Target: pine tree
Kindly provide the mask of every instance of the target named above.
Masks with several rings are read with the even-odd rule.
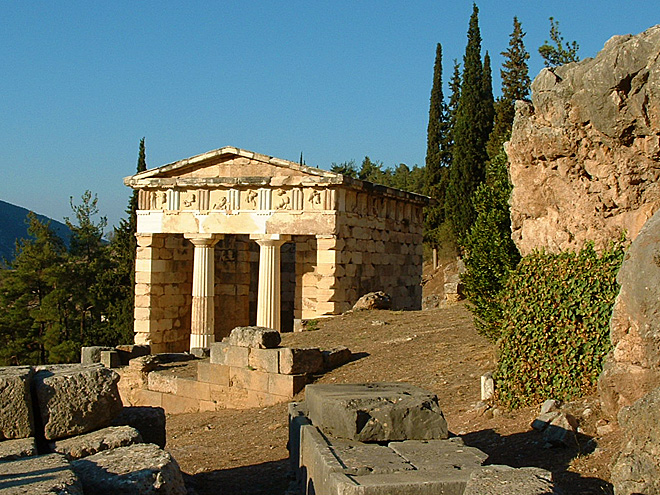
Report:
[[[553,45],[546,39],[544,43],[538,50],[544,61],[545,67],[553,67],[572,62],[576,62],[580,60],[578,54],[579,46],[576,41],[568,42],[564,44],[564,40],[559,30],[559,22],[550,17],[550,38]]]
[[[358,178],[361,180],[367,181],[378,184],[384,184],[384,174],[382,168],[382,163],[378,161],[374,162],[366,155],[361,165],[360,171],[358,173]]]
[[[27,219],[30,238],[17,241],[15,255],[9,270],[2,270],[0,282],[0,334],[3,344],[0,348],[0,365],[45,364],[48,360],[48,350],[46,346],[46,334],[56,325],[63,321],[63,313],[53,316],[53,305],[49,306],[49,297],[57,287],[58,268],[62,265],[65,253],[64,243],[54,232],[48,223],[43,223],[30,211]],[[56,302],[50,296],[51,303]],[[57,301],[61,306],[64,301]]]
[[[509,48],[501,53],[505,60],[500,71],[502,82],[502,95],[495,104],[495,116],[493,129],[488,144],[488,154],[492,159],[499,154],[502,144],[509,138],[515,114],[515,101],[528,99],[530,93],[531,83],[529,76],[527,61],[530,57],[525,48],[523,39],[525,34],[522,30],[521,24],[515,16],[513,22],[513,30],[510,36]]]
[[[453,131],[452,163],[450,171],[446,202],[450,220],[457,238],[461,240],[468,231],[476,216],[472,200],[472,196],[477,187],[484,179],[484,171],[487,158],[486,145],[492,126],[492,89],[488,90],[487,73],[481,59],[481,37],[478,22],[478,8],[473,4],[473,13],[469,22],[468,37],[463,66],[463,73],[455,125]]]

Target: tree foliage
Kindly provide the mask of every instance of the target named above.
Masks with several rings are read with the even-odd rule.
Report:
[[[452,163],[450,168],[446,199],[446,208],[456,236],[460,240],[465,236],[476,217],[472,197],[479,184],[484,180],[487,157],[486,146],[493,122],[493,105],[492,90],[489,86],[490,70],[488,58],[485,65],[481,58],[481,37],[478,22],[478,8],[474,4],[468,30],[468,40],[464,58],[462,79],[455,123],[453,129]]]
[[[550,41],[545,40],[544,44],[540,46],[538,50],[543,59],[546,67],[553,67],[572,62],[576,62],[580,60],[578,53],[579,49],[579,44],[575,41],[564,43],[564,39],[559,30],[559,22],[550,17]]]
[[[499,337],[502,314],[501,294],[511,273],[516,267],[520,259],[519,253],[511,238],[510,215],[508,201],[512,187],[508,177],[506,153],[502,149],[499,155],[488,164],[486,181],[477,188],[474,201],[477,217],[465,240],[465,254],[464,261],[466,270],[462,277],[467,297],[471,303],[470,309],[475,316],[475,324],[479,333],[494,341]]]

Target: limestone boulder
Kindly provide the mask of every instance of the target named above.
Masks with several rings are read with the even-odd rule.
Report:
[[[281,341],[280,333],[275,330],[263,327],[253,326],[237,327],[233,329],[228,337],[222,340],[227,344],[235,346],[244,347],[265,349],[278,347]]]
[[[49,444],[50,449],[54,452],[63,454],[70,460],[78,459],[92,455],[102,451],[134,444],[138,443],[142,443],[142,438],[139,432],[134,428],[127,426],[118,426],[114,427],[108,427],[85,434],[65,439],[54,441]]]
[[[81,481],[86,493],[92,493],[96,495],[147,495],[151,494],[166,495],[183,495],[187,493],[179,466],[171,455],[154,444],[137,444],[129,446],[108,450],[71,462],[74,471]]]
[[[34,388],[46,440],[55,440],[85,433],[108,426],[121,410],[122,406],[117,386],[119,375],[115,372],[100,365],[83,366],[79,365],[62,365],[58,366],[48,366],[37,368],[34,378]]]
[[[392,304],[392,299],[390,295],[380,291],[379,291],[366,294],[359,298],[352,309],[355,311],[380,309],[385,310],[390,309]]]
[[[412,385],[401,383],[371,383],[367,384],[318,384],[308,385],[304,392],[311,422],[327,435],[362,442],[373,442],[413,440],[446,439],[448,435],[447,424],[438,402],[437,396]]]
[[[64,456],[60,454],[49,454],[40,456],[29,457],[12,461],[0,462],[0,489],[3,495],[47,494],[66,495],[83,495],[83,487],[81,483]]]
[[[33,371],[31,367],[25,366],[0,368],[0,440],[25,438],[34,436],[34,426],[30,388]]]
[[[660,26],[655,26],[638,35],[614,36],[594,58],[541,71],[532,84],[532,102],[517,102],[512,135],[506,150],[510,161],[510,175],[513,186],[511,200],[512,237],[522,255],[526,255],[537,249],[555,252],[581,249],[586,241],[594,240],[599,249],[620,237],[625,230],[632,240],[660,205],[660,57]]]
[[[610,337],[613,347],[605,362],[603,371],[599,379],[598,387],[603,412],[610,418],[615,418],[621,408],[629,405],[660,385],[660,299],[658,295],[660,289],[660,211],[650,219],[629,248],[617,277],[620,288],[614,307],[610,323]]]
[[[611,480],[617,495],[649,494],[660,494],[660,430],[658,426],[660,419],[660,388],[657,388],[630,406],[624,408],[619,412],[618,420],[622,429],[624,441],[622,450],[613,464],[611,471]]]

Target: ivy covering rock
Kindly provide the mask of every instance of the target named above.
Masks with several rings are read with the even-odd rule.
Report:
[[[536,252],[523,258],[511,275],[502,294],[502,332],[499,343],[500,356],[495,377],[498,402],[512,408],[538,403],[548,397],[566,401],[592,391],[602,369],[603,361],[611,346],[609,335],[609,321],[618,288],[616,275],[623,259],[624,249],[620,243],[599,254],[589,242],[580,252],[563,252],[559,254]]]

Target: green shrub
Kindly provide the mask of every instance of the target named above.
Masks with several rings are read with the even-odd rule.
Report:
[[[469,309],[473,313],[476,328],[478,332],[494,342],[500,338],[502,314],[501,293],[505,286],[510,274],[516,267],[521,257],[511,238],[510,209],[508,203],[512,187],[509,181],[507,169],[507,158],[503,149],[488,165],[486,173],[486,181],[479,186],[474,196],[474,203],[477,217],[464,241],[465,255],[464,260],[466,271],[461,277],[465,287],[465,293],[470,302]]]
[[[610,349],[609,321],[613,304],[618,291],[616,276],[623,258],[623,246],[618,244],[599,255],[591,244],[587,244],[579,253],[569,252],[558,254],[537,253],[524,257],[510,277],[502,294],[502,335],[500,341],[500,356],[495,376],[498,402],[510,408],[533,404],[548,398],[570,400],[591,391],[602,369],[603,359]]]

